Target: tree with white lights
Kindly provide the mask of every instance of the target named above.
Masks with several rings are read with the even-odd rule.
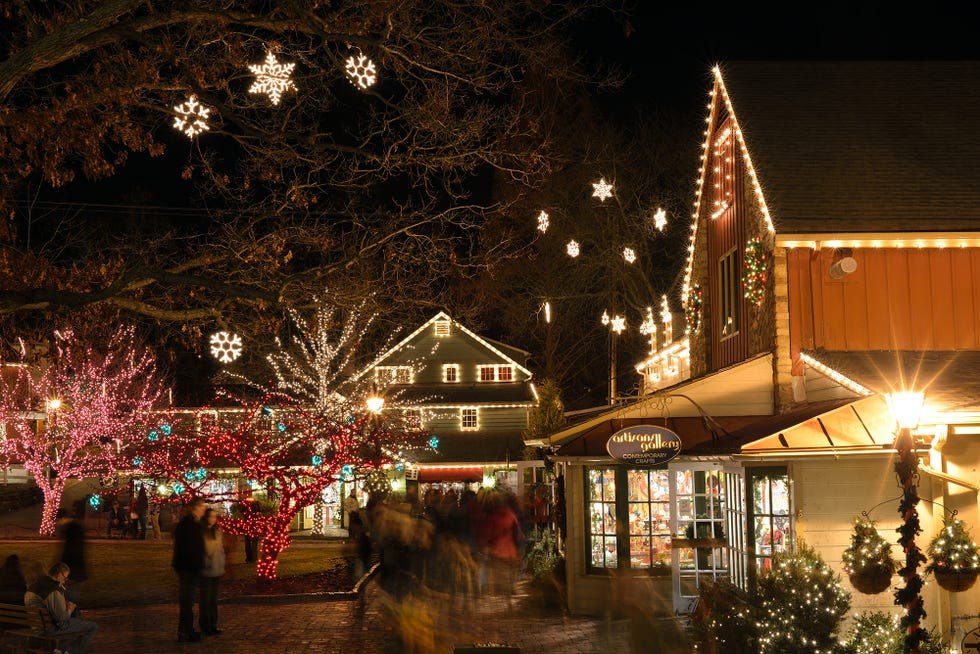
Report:
[[[130,467],[131,447],[143,439],[153,411],[161,404],[164,388],[154,357],[149,351],[138,348],[132,326],[118,329],[100,348],[82,345],[73,332],[56,333],[47,357],[36,362],[25,362],[15,365],[13,374],[0,376],[0,425],[5,425],[5,438],[0,441],[0,455],[7,464],[20,463],[32,474],[44,497],[40,534],[54,534],[54,521],[66,482],[69,478],[104,477]]]

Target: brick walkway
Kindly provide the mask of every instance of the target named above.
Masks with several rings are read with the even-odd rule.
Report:
[[[500,643],[521,647],[521,653],[629,654],[629,623],[624,620],[604,620],[543,611],[530,605],[527,597],[517,596],[511,603],[499,597],[481,601],[474,613],[444,612],[434,618],[430,611],[442,603],[422,600],[403,612],[403,624],[413,625],[407,633],[421,644],[414,650],[397,636],[385,595],[373,580],[366,588],[362,603],[350,601],[309,601],[294,603],[223,604],[218,608],[224,634],[196,643],[176,643],[177,604],[86,610],[84,617],[98,622],[101,628],[92,645],[92,654],[138,653],[143,654],[193,653],[266,654],[346,653],[385,654],[396,652],[452,653],[453,644]]]

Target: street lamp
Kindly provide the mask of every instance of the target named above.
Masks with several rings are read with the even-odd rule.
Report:
[[[373,394],[366,399],[366,406],[373,414],[378,414],[382,411],[384,403],[384,398],[377,394]]]
[[[921,593],[923,583],[918,571],[919,564],[926,561],[915,541],[915,536],[922,533],[917,508],[919,498],[917,490],[918,462],[912,430],[918,426],[924,394],[904,391],[886,394],[889,408],[896,421],[897,429],[894,447],[898,453],[895,469],[903,494],[899,509],[903,524],[897,530],[900,535],[899,542],[905,554],[905,563],[897,573],[904,578],[905,586],[895,591],[895,603],[905,607],[905,614],[900,622],[906,629],[903,651],[907,654],[918,654],[920,645],[927,633],[920,627],[920,621],[925,615]]]

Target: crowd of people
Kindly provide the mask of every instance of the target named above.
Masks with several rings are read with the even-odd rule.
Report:
[[[152,531],[154,541],[160,539],[161,535],[159,520],[159,507],[150,505],[145,487],[141,486],[138,493],[129,505],[122,506],[119,501],[114,500],[107,512],[107,518],[106,537],[111,538],[117,535],[124,538],[130,536],[137,539],[145,540],[149,531]]]

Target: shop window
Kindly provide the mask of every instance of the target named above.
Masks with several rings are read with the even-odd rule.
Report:
[[[618,568],[618,546],[616,533],[617,519],[616,484],[616,468],[605,468],[588,470],[589,514],[589,548],[591,552],[589,563],[590,568]]]
[[[587,472],[589,492],[589,570],[594,571],[611,568],[656,569],[667,570],[670,562],[670,503],[669,476],[666,470],[619,468],[592,468]],[[624,529],[617,531],[617,525],[623,525]]]
[[[773,554],[791,550],[793,546],[793,526],[791,521],[789,479],[785,468],[747,468],[746,473],[746,487],[749,494],[746,514],[747,540],[750,548],[749,557],[749,584],[754,583],[754,578],[759,570],[768,570],[771,566],[771,558]]]

